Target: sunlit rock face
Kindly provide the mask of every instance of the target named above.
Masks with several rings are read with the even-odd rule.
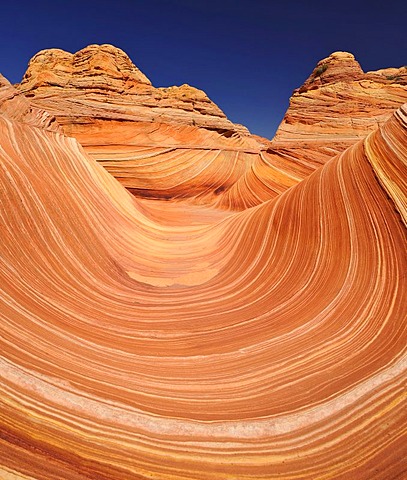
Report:
[[[202,91],[187,85],[167,88],[155,88],[123,51],[110,45],[92,45],[74,54],[55,49],[41,51],[30,61],[27,72],[18,88],[39,108],[53,113],[66,134],[76,138],[90,155],[100,163],[137,197],[165,199],[171,198],[188,199],[195,204],[214,205],[226,209],[241,210],[274,198],[306,177],[330,158],[365,136],[390,116],[394,110],[407,100],[406,69],[387,69],[365,74],[352,54],[338,51],[320,62],[304,85],[293,94],[290,106],[273,142],[251,134],[245,128],[229,121],[221,110]]]
[[[95,159],[106,146],[120,157],[134,139],[125,124],[119,144],[114,143],[114,133],[120,134],[119,123],[111,137],[96,136],[94,150],[65,133],[67,118],[51,108],[46,112],[0,78],[0,477],[7,479],[66,480],[212,479],[305,479],[376,480],[401,479],[405,474],[407,295],[406,222],[407,104],[394,112],[384,124],[310,174],[288,159],[270,151],[266,142],[246,135],[254,157],[251,168],[239,166],[239,152],[234,151],[229,174],[240,179],[205,204],[202,193],[179,194],[193,185],[202,173],[177,167],[167,157],[157,172],[184,175],[175,191],[162,189],[168,200],[152,200],[149,194],[134,196]],[[178,125],[174,141],[183,142],[182,133],[194,128],[205,142],[236,142],[235,150],[243,134],[228,136],[191,125]],[[171,138],[162,130],[148,130],[152,122],[135,122],[143,139],[150,135],[157,149]],[[267,179],[247,186],[258,199],[254,209],[239,199],[243,178],[254,178],[254,173]],[[212,183],[222,174],[221,167],[213,169]],[[195,133],[187,141],[200,143]],[[149,163],[158,162],[152,150]],[[139,84],[150,85],[142,76]]]
[[[30,125],[55,131],[62,131],[56,121],[55,117],[42,110],[32,106],[31,102],[17,91],[10,83],[7,79],[0,74],[0,103],[1,113],[11,119],[18,120]]]
[[[219,206],[238,209],[254,206],[278,195],[305,178],[331,158],[375,130],[387,120],[400,105],[407,101],[407,67],[385,69],[372,72],[364,73],[352,54],[345,52],[336,52],[320,61],[304,84],[292,94],[288,111],[278,129],[275,138],[254,156],[251,165],[233,186],[227,190],[217,202]]]
[[[273,151],[280,153],[290,160],[300,164],[310,172],[324,163],[335,154],[342,151],[384,123],[400,105],[407,101],[407,67],[391,68],[365,73],[352,54],[345,52],[336,52],[319,62],[310,76],[300,88],[294,91],[289,107],[272,143]]]
[[[165,88],[155,88],[123,51],[110,45],[92,45],[74,54],[55,49],[40,51],[30,62],[27,71],[18,89],[31,99],[33,105],[52,113],[57,119],[65,133],[78,139],[87,152],[105,166],[120,182],[137,196],[159,198],[198,197],[201,203],[216,202],[220,193],[230,188],[249,167],[267,142],[250,135],[247,129],[228,120],[220,108],[211,101],[203,91],[188,85]]]

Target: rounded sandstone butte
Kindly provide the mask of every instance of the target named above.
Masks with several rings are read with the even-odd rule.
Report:
[[[27,70],[23,78],[21,83],[27,91],[31,89],[49,85],[58,86],[65,86],[68,82],[73,70],[73,54],[60,49],[48,49],[38,52],[30,61]]]
[[[336,153],[339,153],[386,122],[397,108],[407,101],[407,71],[402,67],[398,69],[387,69],[364,73],[361,67],[352,54],[345,52],[334,52],[328,57],[320,61],[310,76],[300,88],[295,90],[290,100],[290,104],[271,144],[271,150],[283,156],[290,161],[303,165],[311,171],[323,164]]]
[[[29,63],[28,69],[22,81],[16,88],[32,100],[33,105],[53,113],[69,135],[75,130],[72,125],[92,126],[96,118],[108,121],[105,128],[109,130],[109,121],[132,122],[150,122],[183,125],[190,125],[212,130],[235,133],[245,136],[250,134],[246,127],[232,123],[218,106],[201,90],[186,84],[179,86],[155,88],[147,77],[138,69],[121,49],[108,44],[103,45],[91,45],[73,54],[57,49],[44,50],[35,55]]]
[[[300,94],[301,93],[311,88],[316,88],[320,85],[324,85],[329,83],[354,81],[362,77],[364,73],[359,63],[355,59],[354,55],[348,52],[337,51],[333,53],[328,57],[319,61],[317,65],[310,76],[299,90]]]
[[[69,84],[74,84],[76,80],[81,79],[85,80],[84,85],[92,86],[98,79],[113,89],[117,88],[117,82],[131,81],[135,83],[151,85],[149,80],[132,62],[125,52],[118,48],[107,44],[101,45],[91,45],[73,54],[59,49],[49,49],[40,51],[30,61],[27,70],[21,83],[21,87],[26,91],[39,87],[52,86],[64,87]]]
[[[121,49],[108,44],[101,45],[91,45],[84,48],[73,55],[73,65],[74,67],[73,74],[78,76],[95,75],[99,74],[118,79],[131,79],[139,83],[151,85],[151,81],[136,67],[126,53]]]

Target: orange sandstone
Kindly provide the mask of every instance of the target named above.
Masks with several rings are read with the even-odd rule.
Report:
[[[379,71],[364,73],[352,54],[345,52],[336,52],[319,62],[310,76],[300,88],[294,91],[289,107],[272,143],[273,151],[282,154],[291,161],[298,162],[311,172],[335,154],[339,153],[383,124],[399,106],[407,101],[407,67],[378,70]]]
[[[285,157],[265,151],[243,153],[259,157],[251,162],[259,183],[245,172],[219,196],[230,195],[226,205],[200,205],[200,193],[188,194],[189,202],[178,201],[183,189],[191,187],[202,172],[180,168],[177,158],[164,157],[160,181],[146,187],[147,195],[161,183],[168,202],[133,196],[94,159],[106,148],[123,161],[133,137],[125,124],[119,146],[114,144],[104,125],[95,137],[94,151],[41,119],[57,117],[64,131],[69,123],[56,106],[46,113],[2,81],[0,89],[0,384],[0,477],[46,480],[132,479],[333,479],[384,480],[404,477],[405,470],[407,297],[406,221],[407,105],[400,108],[380,127],[309,175]],[[192,141],[235,142],[233,176],[239,167],[241,133],[229,138],[195,126],[177,125],[174,143]],[[140,137],[154,139],[143,160],[154,163],[170,122],[153,131],[150,122],[135,121]],[[255,209],[238,202],[243,177],[259,202]],[[267,201],[267,185],[259,190],[262,176],[270,182],[270,168],[275,176],[274,197]],[[177,182],[176,171],[185,174],[172,193],[164,182],[164,169]],[[210,185],[217,184],[222,168],[213,168]],[[71,75],[64,62],[56,76]],[[99,120],[89,118],[94,133]],[[106,61],[113,76],[117,74],[110,61]],[[141,75],[137,83],[150,87]],[[294,180],[285,184],[287,171]]]
[[[306,177],[327,160],[365,136],[388,118],[394,110],[407,100],[406,69],[387,69],[365,74],[353,56],[345,52],[337,52],[320,62],[304,85],[293,94],[289,109],[272,142],[250,134],[243,126],[231,123],[219,108],[202,91],[187,85],[167,88],[155,88],[123,51],[110,45],[92,45],[74,54],[55,49],[45,50],[33,57],[19,88],[35,106],[54,115],[65,133],[78,139],[86,151],[138,197],[188,199],[195,204],[212,204],[222,208],[238,210],[257,205],[277,196]]]

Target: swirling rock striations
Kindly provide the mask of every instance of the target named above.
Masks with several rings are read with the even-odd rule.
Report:
[[[30,61],[28,69],[18,89],[31,99],[32,105],[49,112],[55,117],[65,133],[78,139],[83,147],[138,198],[187,198],[195,204],[210,204],[226,209],[241,210],[274,198],[306,177],[335,154],[340,152],[376,128],[398,107],[407,100],[406,69],[387,69],[365,74],[350,53],[337,52],[320,62],[304,85],[294,93],[288,111],[272,143],[250,133],[245,128],[229,121],[223,113],[202,91],[186,85],[179,87],[155,88],[123,51],[110,45],[92,45],[74,54],[55,49],[41,51]]]
[[[219,194],[230,188],[251,165],[254,159],[265,146],[261,139],[250,135],[245,127],[230,122],[222,111],[202,91],[187,85],[165,88],[155,88],[123,51],[110,45],[92,45],[74,54],[55,49],[41,51],[30,60],[27,72],[18,88],[36,106],[53,114],[65,133],[78,139],[87,152],[99,161],[125,186],[140,197],[166,198],[198,196],[200,203],[209,203],[217,201]]]
[[[342,151],[384,123],[398,107],[407,101],[407,67],[383,69],[375,72],[364,72],[352,54],[345,52],[336,52],[320,61],[302,87],[294,91],[290,101],[290,105],[272,143],[271,150],[301,165],[310,172],[324,163],[334,155]]]
[[[30,101],[22,95],[11,85],[9,81],[0,74],[0,109],[2,113],[12,119],[19,120],[30,125],[55,131],[62,131],[56,121],[55,117],[42,110],[32,106]]]
[[[336,52],[319,62],[306,82],[298,89],[294,91],[290,101],[290,106],[273,140],[254,159],[253,163],[232,187],[217,201],[217,205],[227,208],[242,209],[257,205],[276,196],[308,176],[327,161],[376,129],[386,121],[400,105],[407,101],[407,67],[382,69],[375,72],[364,73],[352,54],[345,52]]]
[[[404,106],[381,127],[307,177],[269,200],[239,212],[177,201],[160,202],[134,197],[71,137],[13,113],[8,100],[0,104],[0,413],[0,477],[10,479],[60,480],[213,479],[293,479],[386,480],[406,477],[406,323],[407,303],[406,214],[407,110]],[[273,164],[277,158],[265,153],[263,158],[274,170],[299,167]],[[31,108],[9,85],[6,96]]]

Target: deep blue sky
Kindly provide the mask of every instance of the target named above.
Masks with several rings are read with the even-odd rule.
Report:
[[[110,43],[123,49],[156,86],[167,86],[187,83],[202,89],[220,106],[231,120],[245,125],[253,132],[270,138],[284,115],[292,90],[302,84],[319,60],[338,50],[350,51],[356,56],[365,71],[407,64],[406,31],[407,9],[405,1],[397,0],[378,1],[336,0],[307,1],[241,0],[68,0],[12,0],[2,3],[0,17],[0,72],[12,82],[20,81],[30,58],[39,50],[47,48],[61,48],[72,53],[92,43]]]

